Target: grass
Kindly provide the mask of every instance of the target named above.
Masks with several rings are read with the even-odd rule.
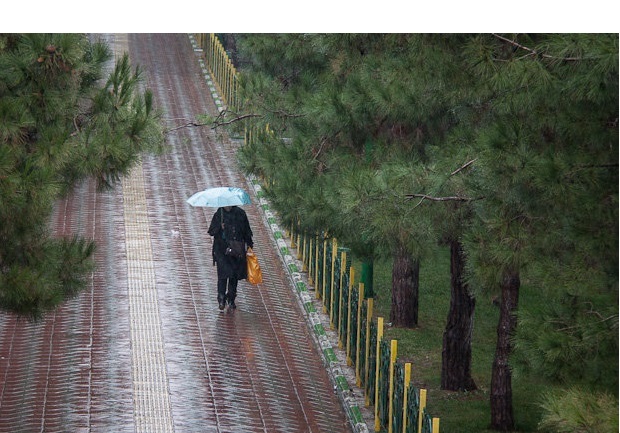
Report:
[[[489,433],[490,415],[489,395],[492,365],[496,342],[496,330],[500,309],[492,303],[492,294],[482,294],[477,296],[472,347],[472,375],[478,387],[476,391],[463,393],[440,390],[443,334],[449,308],[450,296],[449,251],[445,248],[437,248],[434,254],[421,263],[420,273],[419,326],[413,329],[393,328],[387,325],[384,331],[385,338],[398,340],[398,361],[412,363],[412,381],[415,387],[428,389],[427,406],[431,416],[440,418],[440,431],[454,433]],[[523,433],[536,431],[540,413],[537,402],[541,393],[550,387],[539,378],[513,375],[513,408],[517,431]],[[375,317],[383,317],[386,324],[389,320],[391,297],[391,260],[374,263]],[[534,288],[521,287],[520,308],[533,307],[538,300]]]

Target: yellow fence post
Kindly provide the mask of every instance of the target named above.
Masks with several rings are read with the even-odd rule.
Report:
[[[294,224],[291,224],[290,233],[291,244],[291,248],[296,248],[296,241],[295,236],[296,236]]]
[[[438,418],[433,418],[432,421],[432,433],[439,433],[439,427],[440,419]]]
[[[383,318],[379,316],[377,323],[377,330],[376,353],[376,364],[375,387],[375,427],[375,431],[378,432],[381,430],[381,424],[379,416],[379,384],[380,380],[381,348],[381,341],[383,337]]]
[[[226,74],[225,78],[226,88],[226,103],[227,109],[230,104],[231,90],[232,68],[232,63],[228,57],[225,64]]]
[[[303,264],[305,246],[305,236],[303,233],[299,232],[298,237],[297,259],[302,261],[302,262]],[[302,264],[302,270],[304,265]]]
[[[357,324],[356,345],[356,364],[355,368],[356,372],[356,383],[358,387],[361,387],[361,374],[360,370],[361,348],[361,328],[363,320],[361,316],[362,310],[362,305],[364,298],[364,283],[360,282],[358,286]]]
[[[403,387],[404,391],[403,400],[402,429],[402,433],[406,433],[407,427],[407,416],[408,394],[410,385],[411,377],[411,363],[406,363],[405,366],[404,385]]]
[[[327,301],[326,297],[327,279],[327,240],[328,239],[324,238],[323,243],[323,262],[322,266],[323,270],[322,275],[323,275],[322,282],[322,291],[323,309],[323,313],[327,312],[327,304],[326,306]]]
[[[236,112],[240,108],[239,99],[239,85],[237,73],[236,69],[234,69],[233,83],[233,87],[234,97],[233,106]]]
[[[236,109],[238,97],[238,81],[237,72],[232,61],[220,40],[216,37],[214,33],[208,34],[199,34],[199,41],[204,54],[203,54],[212,77],[217,91],[225,105],[225,109]]]
[[[335,302],[334,295],[334,282],[336,277],[335,275],[335,266],[337,254],[337,241],[334,237],[332,240],[332,254],[331,271],[331,275],[330,288],[331,286],[330,295],[330,321],[331,329],[334,329],[335,325],[334,324],[334,300]]]
[[[347,255],[346,251],[342,251],[340,257],[340,262],[339,289],[338,300],[337,300],[339,308],[338,309],[338,315],[337,319],[336,328],[338,335],[338,346],[341,350],[344,347],[343,336],[341,332],[342,326],[342,321],[344,320],[343,307],[343,280],[346,273],[346,259]]]
[[[319,288],[319,249],[320,247],[319,236],[317,233],[316,237],[315,248],[315,280],[317,287],[316,285],[315,292],[315,296],[318,300],[322,295],[320,291],[318,290]]]
[[[422,432],[423,413],[426,406],[426,400],[427,390],[425,389],[420,389],[419,392],[419,403],[418,426],[418,432]]]
[[[308,235],[308,257],[306,258],[307,262],[307,266],[308,278],[309,285],[314,287],[314,281],[313,274],[314,270],[313,265],[314,264],[313,259],[313,250],[314,238],[312,235]]]
[[[397,354],[397,340],[391,340],[390,363],[389,372],[390,376],[389,381],[389,387],[388,414],[388,433],[393,433],[393,416],[394,394],[394,372]]]
[[[373,313],[373,309],[374,299],[370,297],[367,301],[367,314],[366,331],[365,354],[365,360],[364,383],[366,388],[368,386],[369,376],[369,360],[371,347],[370,346],[371,335],[370,334],[370,329]],[[366,401],[365,399],[366,406],[370,406],[370,396],[366,394]]]

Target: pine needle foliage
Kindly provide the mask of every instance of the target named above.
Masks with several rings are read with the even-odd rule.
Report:
[[[97,179],[101,188],[110,187],[133,166],[142,152],[156,152],[162,149],[163,134],[150,92],[140,90],[140,70],[132,68],[126,55],[119,60],[109,78],[104,77],[104,68],[111,59],[111,52],[104,43],[90,42],[84,34],[0,34],[0,198],[0,308],[33,319],[37,319],[80,291],[85,285],[92,269],[91,257],[94,250],[94,242],[75,236],[65,239],[52,237],[48,224],[55,201],[68,193],[74,185],[90,177]]]
[[[517,333],[506,336],[504,348],[515,349],[509,361],[516,374],[540,374],[568,388],[574,382],[617,395],[618,329],[618,34],[464,34],[442,35],[408,34],[307,34],[301,35],[239,35],[240,56],[247,60],[242,71],[244,110],[255,115],[248,127],[274,134],[261,134],[241,151],[246,170],[265,177],[278,212],[288,216],[290,223],[300,220],[312,221],[308,230],[320,225],[352,248],[353,254],[365,257],[389,256],[404,245],[410,257],[420,257],[438,242],[463,242],[467,282],[472,293],[498,292],[507,274],[540,291],[540,310],[509,312],[519,316]]]
[[[618,428],[618,397],[607,393],[594,393],[577,387],[573,387],[566,391],[546,394],[542,407],[544,411],[543,417],[539,425],[541,431],[545,432],[566,433],[607,433],[616,432]]]

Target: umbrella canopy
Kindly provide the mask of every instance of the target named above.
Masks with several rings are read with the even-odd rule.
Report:
[[[251,202],[249,194],[243,189],[236,187],[213,187],[196,193],[190,197],[187,201],[190,205],[197,207],[212,207],[216,208],[228,206],[233,206],[250,204]]]

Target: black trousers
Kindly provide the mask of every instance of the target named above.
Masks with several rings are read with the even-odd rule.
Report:
[[[234,278],[219,278],[218,281],[218,302],[226,302],[226,301],[230,304],[234,302],[237,294],[237,289],[238,279]]]

